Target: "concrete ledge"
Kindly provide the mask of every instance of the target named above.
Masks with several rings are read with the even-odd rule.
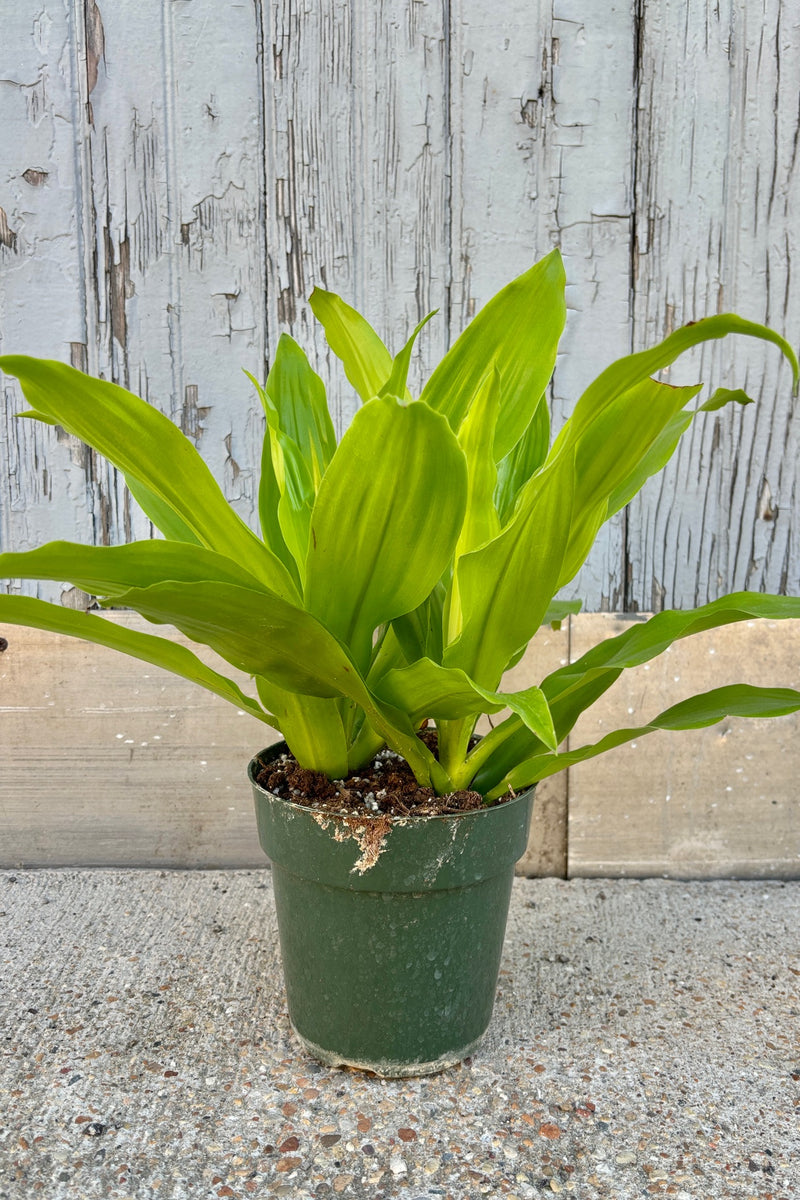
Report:
[[[290,1035],[283,997],[269,872],[45,871],[3,875],[0,879],[0,950],[4,981],[0,1001],[5,1039],[0,1068],[0,1196],[2,1200],[166,1197],[172,1200],[246,1196],[465,1198],[493,1195],[528,1199],[556,1192],[583,1198],[670,1195],[683,1200],[800,1196],[800,950],[800,883],[517,880],[495,1015],[484,1044],[471,1062],[437,1077],[400,1083],[319,1067],[300,1052]]]

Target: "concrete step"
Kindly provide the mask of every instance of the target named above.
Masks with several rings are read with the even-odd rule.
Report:
[[[473,1060],[433,1078],[394,1082],[318,1065],[297,1049],[285,1009],[269,871],[44,870],[0,875],[3,1052],[0,1058],[0,1196],[3,1200],[149,1197],[406,1197],[410,1200],[491,1196],[530,1198],[554,1193],[586,1200],[668,1195],[683,1199],[800,1197],[800,883],[516,880],[493,1023]]]

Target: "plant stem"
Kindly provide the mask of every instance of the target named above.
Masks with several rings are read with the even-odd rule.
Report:
[[[466,778],[471,782],[496,750],[515,732],[517,727],[509,721],[504,721],[482,737],[473,750],[467,754],[464,765]]]
[[[466,787],[470,777],[465,769],[469,743],[474,726],[474,718],[462,718],[457,720],[444,720],[437,722],[439,761],[451,780],[453,790],[459,790]]]
[[[371,727],[368,721],[364,720],[362,726],[350,747],[349,754],[349,768],[351,772],[360,768],[374,757],[385,745],[385,739]]]
[[[344,778],[348,772],[348,750],[347,741],[337,700],[310,696],[290,696],[281,718],[282,732],[289,748],[301,766],[307,769],[324,772],[330,778]]]

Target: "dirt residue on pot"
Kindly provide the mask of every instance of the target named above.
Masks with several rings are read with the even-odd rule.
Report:
[[[484,807],[483,797],[477,791],[465,789],[438,796],[432,788],[419,785],[406,761],[392,750],[384,748],[368,763],[343,779],[329,779],[325,773],[303,768],[289,752],[268,761],[261,760],[255,779],[260,787],[280,798],[313,810],[313,818],[323,829],[330,830],[336,841],[356,840],[361,855],[352,870],[362,874],[374,866],[386,846],[388,835],[395,821],[466,813]],[[436,750],[436,731],[424,731],[420,736],[435,754]]]
[[[386,847],[386,839],[394,823],[393,818],[387,814],[365,820],[352,817],[334,816],[316,812],[311,815],[320,828],[327,830],[333,823],[333,839],[338,842],[343,842],[351,838],[356,842],[361,853],[350,872],[363,874],[375,865],[380,855]]]

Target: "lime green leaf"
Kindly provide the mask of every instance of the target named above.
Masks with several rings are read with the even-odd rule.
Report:
[[[323,326],[329,346],[342,362],[348,379],[364,402],[378,395],[391,373],[393,364],[391,355],[375,331],[361,315],[334,293],[315,287],[309,301],[313,313]]]
[[[603,520],[607,520],[623,508],[637,495],[649,478],[659,473],[671,458],[676,449],[681,437],[691,424],[696,413],[680,411],[672,416],[646,452],[632,468],[627,476],[619,482],[610,495]]]
[[[304,580],[310,523],[316,492],[315,486],[308,465],[296,443],[278,427],[276,413],[271,413],[268,417],[267,436],[269,440],[273,471],[279,495],[277,514],[282,537],[294,561],[300,580]]]
[[[467,461],[468,483],[466,512],[456,548],[456,559],[488,542],[500,533],[500,523],[493,499],[497,477],[493,446],[500,404],[500,377],[496,366],[483,381],[458,431],[458,441]]]
[[[435,310],[430,313],[417,325],[405,346],[394,358],[391,374],[379,394],[401,397],[408,396],[407,383],[407,378],[413,346],[419,333],[424,326],[439,310]]]
[[[336,448],[336,435],[327,405],[324,385],[320,377],[313,371],[303,350],[288,334],[281,334],[275,358],[262,395],[262,401],[267,397],[272,401],[278,418],[277,428],[297,446],[305,461],[315,490]]]
[[[558,343],[566,320],[564,269],[559,252],[555,250],[509,284],[484,306],[451,348],[431,375],[421,397],[426,403],[446,416],[453,429],[457,431],[487,371],[494,365],[499,370],[501,382],[501,404],[494,445],[496,462],[505,457],[528,428],[553,371]]]
[[[564,622],[572,615],[579,613],[582,607],[582,600],[566,601],[553,600],[548,607],[541,621],[541,627],[548,626],[553,630],[559,630]],[[527,642],[513,654],[507,665],[506,670],[510,670],[519,663],[524,656],[528,648]]]
[[[339,698],[325,698],[288,692],[262,676],[255,676],[258,695],[266,709],[277,714],[284,739],[297,760],[307,769],[321,771],[333,779],[348,774],[348,744],[340,710],[342,702]]]
[[[561,446],[550,457],[553,469],[548,478],[550,486],[560,489],[562,476],[575,469],[575,499],[567,552],[557,588],[563,587],[580,569],[594,543],[598,530],[608,517],[610,498],[621,489],[631,490],[631,480],[639,482],[641,465],[672,420],[700,390],[700,385],[677,388],[647,378],[615,397],[614,401],[599,407],[594,417],[580,422],[564,439]],[[573,448],[575,455],[574,469],[560,453]]]
[[[445,420],[419,401],[404,405],[394,397],[377,397],[359,410],[344,436],[320,486],[312,518],[312,538],[308,553],[305,604],[349,649],[363,672],[370,662],[373,632],[377,627],[418,607],[433,589],[450,561],[463,517],[466,498],[466,465],[461,451]]]
[[[518,494],[524,485],[542,465],[546,459],[549,447],[550,427],[549,413],[545,396],[543,395],[525,432],[510,452],[497,465],[497,484],[494,498],[497,511],[502,525],[506,524],[513,510]]]
[[[548,747],[555,750],[558,743],[546,698],[539,687],[532,686],[516,693],[501,692],[495,693],[504,699],[506,707],[519,717],[528,730],[540,739]]]
[[[147,491],[170,508],[205,547],[233,557],[283,596],[296,596],[296,589],[284,565],[265,546],[231,508],[202,458],[181,431],[159,411],[119,386],[93,378],[60,362],[6,355],[0,361],[0,369],[18,378],[26,397],[36,413],[55,422],[105,456],[130,479],[141,482]]]
[[[0,595],[0,623],[23,625],[73,637],[111,648],[171,672],[201,686],[275,728],[279,728],[276,718],[265,712],[257,702],[244,694],[234,682],[207,666],[187,648],[161,637],[128,629],[98,615],[61,607],[33,598]]]
[[[259,497],[259,510],[264,540],[287,566],[293,579],[303,582],[310,516],[318,482],[335,445],[332,428],[319,430],[316,411],[321,406],[328,418],[324,392],[313,403],[305,388],[312,394],[321,381],[311,370],[300,348],[285,335],[280,338],[278,353],[265,389],[246,371],[261,400],[267,423],[263,448]],[[303,439],[303,448],[287,430],[291,430]]]
[[[743,406],[754,403],[753,399],[746,394],[742,389],[736,389],[732,390],[723,388],[718,388],[706,402],[702,405],[698,411],[716,411],[733,402]]]
[[[375,685],[376,692],[389,703],[408,712],[414,724],[419,724],[423,719],[456,720],[466,716],[476,716],[484,712],[500,712],[506,702],[493,694],[476,686],[462,670],[443,667],[427,658],[421,658],[407,666],[388,671]]]
[[[623,393],[651,375],[668,366],[691,347],[708,340],[720,339],[731,333],[737,333],[771,342],[779,347],[791,366],[796,387],[798,378],[798,361],[789,343],[774,331],[760,324],[748,321],[734,314],[721,314],[688,324],[676,330],[655,347],[619,359],[604,370],[583,393],[569,421],[557,439],[556,446],[566,437],[575,438],[586,423],[596,420],[598,413]]]
[[[260,590],[264,587],[255,577],[231,559],[200,547],[177,542],[151,540],[135,542],[114,547],[94,547],[63,541],[52,542],[27,552],[0,554],[0,578],[44,579],[70,583],[93,595],[114,598],[132,586],[145,587],[168,580],[190,582],[198,580],[233,583]]]
[[[517,713],[525,725],[540,737],[545,744],[555,750],[557,745],[552,721],[546,699],[538,687],[532,687],[516,693],[497,692],[482,688],[459,669],[446,668],[424,657],[406,667],[389,671],[377,684],[378,694],[388,702],[410,713],[412,722],[417,724],[425,718],[451,721],[488,712],[497,712],[506,707]]]
[[[574,470],[561,472],[558,487],[550,487],[547,467],[528,484],[528,503],[519,509],[496,539],[458,560],[456,577],[463,622],[461,634],[444,650],[444,665],[461,668],[482,686],[494,689],[511,659],[539,628],[550,606],[561,573],[572,520]]]
[[[141,481],[123,472],[126,486],[132,497],[152,523],[154,527],[168,539],[198,545],[202,544],[199,537],[170,505]],[[33,411],[25,411],[16,415],[20,418],[35,420],[45,425],[56,426],[60,423],[52,418]]]
[[[298,585],[300,577],[296,561],[288,547],[283,535],[279,513],[282,496],[273,464],[272,449],[272,440],[269,427],[267,424],[262,448],[261,469],[259,487],[259,517],[264,541],[270,549],[284,564]]]
[[[206,645],[240,670],[259,676],[289,692],[318,697],[346,696],[363,708],[372,726],[408,761],[418,778],[446,791],[446,777],[426,746],[418,739],[406,714],[376,700],[344,647],[315,617],[275,595],[226,583],[196,582],[192,583],[168,582],[144,588],[133,588],[119,595],[114,602],[130,607],[156,623],[171,624],[193,640]]]
[[[549,705],[559,743],[569,734],[580,715],[613,685],[623,671],[651,661],[677,641],[695,634],[744,621],[758,619],[800,619],[800,598],[741,592],[726,596],[694,610],[668,610],[633,625],[618,636],[604,640],[574,662],[561,667],[544,679],[541,686]],[[500,780],[518,762],[544,749],[515,716],[511,716],[483,739],[482,761],[486,763],[478,777],[481,791]]]
[[[174,509],[143,483],[129,475],[124,475],[126,485],[132,497],[152,523],[167,539],[199,546],[202,545],[200,538]]]
[[[748,404],[754,402],[741,390],[731,390],[718,388],[710,399],[693,412],[678,412],[668,421],[661,433],[628,477],[619,484],[609,499],[606,520],[628,504],[636,496],[648,479],[660,472],[671,458],[682,435],[700,413],[717,411],[729,403]]]
[[[800,619],[800,598],[741,592],[726,596],[693,610],[666,610],[645,621],[636,623],[620,635],[603,641],[573,663],[558,669],[543,681],[542,687],[551,705],[560,739],[566,736],[581,713],[615,682],[621,672],[652,660],[677,641],[695,634],[748,620],[763,619]]]
[[[249,674],[263,676],[289,691],[325,697],[348,694],[354,670],[347,654],[332,635],[311,615],[275,594],[233,584],[206,581],[186,582],[165,581],[145,587],[128,589],[115,597],[115,604],[133,608],[154,622],[172,624],[192,640],[208,645],[227,661]]]
[[[793,350],[782,337],[766,327],[726,313],[682,327],[654,348],[618,360],[603,371],[584,393],[552,447],[547,462],[555,468],[551,483],[558,488],[560,475],[571,470],[569,459],[558,465],[562,451],[574,447],[577,479],[573,526],[570,535],[570,545],[558,586],[566,584],[581,567],[603,522],[632,498],[648,477],[664,466],[690,419],[680,412],[701,387],[673,388],[650,379],[649,375],[671,364],[683,352],[701,342],[738,332],[777,344],[791,364],[796,381],[798,366]]]
[[[500,531],[500,521],[494,505],[494,493],[497,477],[493,446],[500,401],[499,374],[495,366],[483,381],[458,431],[458,439],[467,463],[468,479],[466,512],[456,547],[454,559],[455,568],[463,556],[496,538]],[[460,592],[460,574],[456,568],[445,603],[445,625],[448,641],[453,641],[463,627],[463,611]]]
[[[288,746],[297,759],[306,769],[320,771],[332,778],[344,778],[349,772],[349,753],[348,740],[336,700],[309,696],[292,696],[287,694],[283,713],[281,717],[281,730]]]
[[[772,718],[800,711],[800,691],[788,688],[760,688],[747,685],[734,685],[710,691],[683,701],[666,710],[645,725],[613,731],[596,743],[561,753],[536,755],[512,768],[499,784],[488,793],[487,798],[498,799],[510,788],[521,790],[563,769],[595,757],[623,744],[659,730],[678,731],[703,728],[717,723],[728,716],[751,718]]]
[[[413,611],[392,620],[392,628],[405,657],[410,662],[419,658],[428,657],[437,662],[441,661],[443,646],[443,609],[446,592],[443,584],[439,581],[428,597]]]

